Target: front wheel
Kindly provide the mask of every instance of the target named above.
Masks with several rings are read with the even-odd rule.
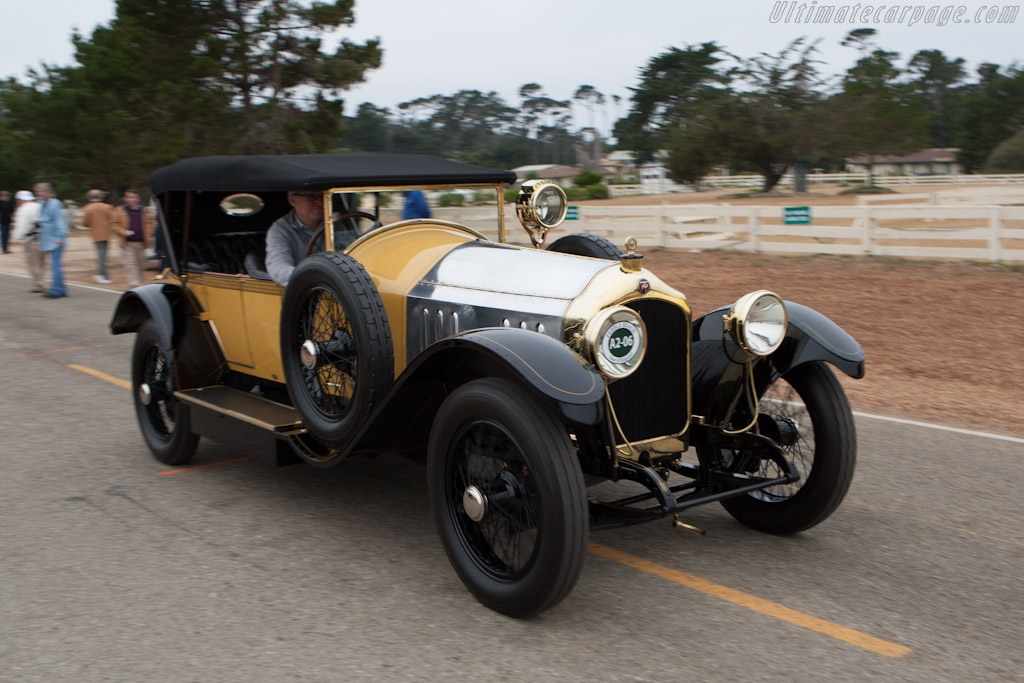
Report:
[[[436,526],[448,557],[461,580],[482,604],[512,617],[527,617],[554,606],[572,590],[582,569],[588,538],[588,514],[582,475],[566,430],[525,390],[511,381],[487,378],[473,381],[455,390],[442,404],[430,435],[428,455],[428,485]]]
[[[759,432],[778,442],[801,474],[801,479],[791,484],[778,485],[750,494],[722,501],[722,505],[738,521],[757,530],[780,535],[796,533],[817,525],[834,512],[844,498],[852,480],[856,457],[856,436],[851,409],[842,387],[830,369],[821,361],[798,366],[787,372],[768,387],[760,400]],[[775,463],[763,460],[755,476],[774,478],[782,475]]]
[[[138,329],[132,356],[132,386],[134,403],[141,431],[146,442],[156,458],[167,465],[179,465],[187,463],[192,457],[197,447],[199,437],[191,432],[189,407],[174,398],[174,354],[164,343],[163,339],[153,320],[148,320]]]

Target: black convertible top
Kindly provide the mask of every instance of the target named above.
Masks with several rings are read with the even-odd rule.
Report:
[[[364,153],[259,156],[215,156],[186,159],[157,170],[151,177],[151,191],[156,195],[171,191],[208,191],[245,192],[303,190],[324,190],[334,187],[349,187],[387,185],[399,186],[441,184],[514,184],[516,177],[514,172],[496,170],[423,155]]]

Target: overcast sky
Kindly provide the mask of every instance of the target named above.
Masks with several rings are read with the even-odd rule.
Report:
[[[365,100],[386,108],[418,97],[467,89],[498,92],[510,104],[518,103],[517,92],[522,83],[539,82],[554,99],[569,99],[580,84],[591,84],[606,95],[617,94],[626,101],[644,63],[667,48],[712,41],[744,57],[762,52],[777,53],[796,37],[822,38],[823,73],[841,73],[854,62],[856,51],[837,44],[851,28],[876,27],[879,46],[900,52],[904,61],[920,49],[939,49],[951,57],[965,57],[971,71],[982,61],[1008,65],[1024,58],[1021,40],[1024,12],[1011,23],[986,23],[987,11],[978,14],[979,8],[1021,7],[1005,4],[994,5],[974,0],[960,5],[835,3],[832,23],[797,23],[798,16],[806,20],[808,8],[819,10],[828,0],[781,2],[774,0],[555,0],[533,3],[486,2],[479,0],[356,0],[356,25],[338,33],[357,42],[378,35],[384,49],[384,65],[369,74],[367,82],[346,94],[346,114]],[[0,36],[0,77],[23,77],[27,69],[43,63],[65,65],[73,62],[71,35],[74,28],[88,36],[97,25],[109,23],[114,14],[115,0],[6,0],[2,14],[4,30]],[[838,24],[841,11],[858,17]]]

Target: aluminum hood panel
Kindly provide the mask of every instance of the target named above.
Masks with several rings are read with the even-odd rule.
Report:
[[[563,317],[572,301],[583,292],[597,274],[611,267],[617,267],[616,263],[532,249],[526,249],[493,243],[474,241],[458,246],[445,255],[410,291],[407,300],[407,357],[410,361],[429,346],[446,337],[470,330],[488,327],[514,327],[535,331],[560,341],[563,335]]]
[[[615,264],[611,262],[572,256],[535,249],[527,249],[486,242],[470,242],[451,250],[423,279],[420,284],[437,285],[518,295],[570,300],[578,296],[599,272]]]

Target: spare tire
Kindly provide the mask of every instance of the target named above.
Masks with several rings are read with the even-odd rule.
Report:
[[[565,236],[560,238],[548,246],[546,250],[562,253],[611,260],[619,260],[624,253],[617,246],[605,237],[583,233],[578,233]]]
[[[392,338],[388,318],[378,291],[363,266],[350,256],[340,253],[322,253],[307,258],[293,271],[283,298],[280,325],[280,348],[288,393],[308,432],[331,448],[340,449],[347,445],[392,384],[394,367]]]

